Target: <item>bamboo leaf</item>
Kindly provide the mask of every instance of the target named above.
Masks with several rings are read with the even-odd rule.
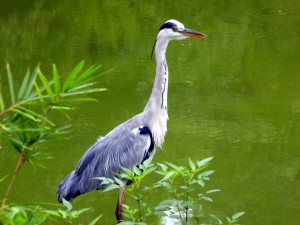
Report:
[[[42,102],[43,104],[44,100],[44,97],[40,88],[36,82],[34,84],[36,91],[37,94],[39,98],[40,102]]]
[[[35,112],[24,107],[20,107],[18,108],[12,109],[12,111],[21,115],[27,118],[36,122],[42,122],[50,124],[51,126],[55,126],[56,125],[47,118],[42,115]]]
[[[18,100],[20,100],[24,99],[25,91],[26,91],[26,87],[30,77],[30,73],[29,68],[26,72],[22,83],[18,94]]]
[[[99,78],[100,77],[101,77],[110,72],[114,70],[112,68],[111,70],[107,70],[102,72],[97,75],[94,75],[86,79],[85,82],[90,82],[95,80]]]
[[[80,91],[69,93],[64,93],[63,96],[64,97],[79,95],[88,94],[88,93],[101,92],[107,90],[103,88],[92,88],[94,89],[83,90],[85,91]]]
[[[49,83],[47,79],[40,70],[38,74],[42,82],[44,87],[52,102],[54,102],[54,94],[50,86],[49,87]]]
[[[51,126],[55,126],[55,124],[46,117],[41,114],[35,112],[27,108],[23,107],[19,107],[20,109],[29,114],[35,117],[36,118],[40,119],[40,121],[44,121],[42,122],[47,123],[51,125]]]
[[[7,71],[9,86],[10,93],[11,99],[11,103],[14,104],[15,104],[15,96],[14,89],[13,76],[10,70],[10,65],[7,63],[6,67]]]
[[[40,70],[39,65],[37,65],[34,70],[30,77],[29,81],[28,81],[26,86],[24,95],[24,99],[30,97],[30,98],[34,97],[36,93],[32,92],[32,89],[36,80],[39,70]]]
[[[5,110],[5,106],[2,94],[2,89],[0,84],[0,112],[3,112]]]
[[[84,85],[77,86],[69,90],[71,91],[68,92],[71,92],[83,89],[93,86],[93,85],[97,83],[95,82],[91,82],[93,83],[82,84]]]
[[[59,101],[64,102],[76,102],[91,101],[98,102],[98,100],[93,98],[85,97],[71,97],[63,99],[62,99]]]
[[[0,183],[6,179],[9,175],[8,174],[4,176],[5,177],[0,178]]]
[[[53,64],[53,78],[55,90],[55,94],[57,99],[57,101],[60,96],[61,87],[60,78],[58,71],[55,64]]]
[[[102,67],[102,65],[99,65],[97,66],[94,65],[92,66],[82,73],[78,78],[78,82],[81,83],[83,82],[94,74],[98,69]]]
[[[36,122],[40,122],[41,121],[34,117],[34,116],[22,111],[22,110],[16,108],[14,109],[10,110],[25,117]]]
[[[78,75],[82,69],[84,65],[84,61],[80,61],[82,62],[79,62],[71,72],[69,76],[67,78],[63,86],[63,92],[68,92],[70,88],[71,89],[74,85],[75,87],[76,81],[76,79]]]

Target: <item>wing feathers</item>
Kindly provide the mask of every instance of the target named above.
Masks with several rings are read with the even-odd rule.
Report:
[[[103,188],[99,180],[92,178],[103,177],[113,178],[116,173],[122,173],[120,166],[125,167],[131,170],[147,159],[154,153],[155,149],[152,133],[147,126],[134,127],[129,129],[127,125],[122,127],[119,127],[97,141],[83,156],[80,160],[75,170],[68,176],[65,179],[60,185],[57,191],[59,195],[59,199],[66,198],[67,200],[71,200],[81,194],[94,190]]]

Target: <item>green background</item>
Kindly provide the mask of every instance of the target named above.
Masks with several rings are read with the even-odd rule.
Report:
[[[143,110],[151,91],[155,70],[155,61],[150,59],[151,50],[159,28],[166,20],[173,18],[179,20],[187,27],[207,34],[208,38],[204,40],[194,39],[170,43],[167,55],[170,75],[169,92],[169,115],[168,132],[163,151],[158,151],[153,162],[169,161],[179,165],[187,165],[188,157],[196,160],[215,155],[211,168],[216,171],[206,189],[219,187],[222,191],[213,195],[214,203],[204,203],[204,213],[212,213],[222,218],[238,211],[247,211],[240,221],[244,225],[300,225],[300,24],[300,2],[296,0],[196,1],[98,1],[94,0],[62,1],[17,1],[1,0],[0,5],[0,82],[5,88],[7,84],[5,66],[8,61],[19,84],[27,68],[40,63],[45,74],[49,74],[53,62],[62,73],[68,71],[83,58],[88,65],[103,64],[106,69],[115,69],[98,84],[108,89],[105,93],[95,94],[100,103],[77,104],[80,110],[73,113],[74,132],[68,140],[49,143],[42,146],[54,158],[43,162],[47,169],[34,168],[28,163],[17,178],[10,197],[10,202],[56,202],[55,190],[62,179],[73,169],[87,148],[93,144],[99,135],[104,135],[117,125]],[[93,207],[92,212],[81,217],[81,222],[90,221],[98,215],[104,214],[100,224],[115,224],[114,212],[118,192],[105,193],[94,192],[76,198],[74,208]],[[0,177],[12,172],[17,161],[17,153],[2,139],[0,153]],[[146,201],[154,205],[166,198],[161,192],[153,192]],[[7,181],[0,184],[0,193],[4,192]],[[157,220],[153,218],[153,224],[159,224]]]

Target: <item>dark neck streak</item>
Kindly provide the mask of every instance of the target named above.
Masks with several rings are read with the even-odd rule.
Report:
[[[156,63],[156,75],[152,91],[152,93],[148,102],[145,108],[145,110],[152,111],[154,108],[155,110],[159,108],[165,110],[167,110],[167,104],[168,82],[168,67],[166,59],[166,52],[167,46],[169,41],[163,37],[158,36],[155,49]]]

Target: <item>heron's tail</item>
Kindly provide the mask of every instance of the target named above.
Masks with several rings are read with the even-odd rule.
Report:
[[[57,195],[58,193],[58,201],[62,203],[62,199],[64,199],[68,201],[71,201],[81,194],[82,194],[80,188],[80,176],[76,175],[77,174],[73,171],[61,182],[56,192]]]

